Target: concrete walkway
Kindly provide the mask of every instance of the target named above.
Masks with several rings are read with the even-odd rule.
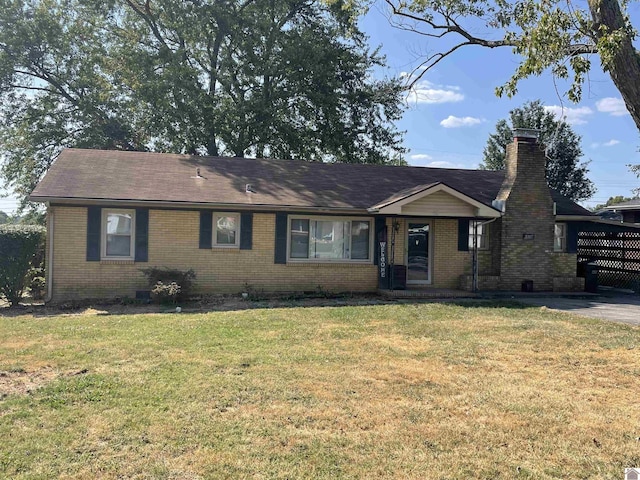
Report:
[[[589,317],[603,319],[616,322],[624,323],[636,326],[640,326],[640,295],[608,295],[591,298],[536,297],[519,297],[515,300],[530,305],[545,306],[551,309],[559,310]]]

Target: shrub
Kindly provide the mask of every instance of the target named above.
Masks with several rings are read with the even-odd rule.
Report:
[[[45,269],[42,267],[32,267],[27,274],[26,288],[28,287],[31,297],[35,300],[40,300],[44,298],[46,285],[45,273]]]
[[[27,283],[27,275],[31,268],[43,268],[43,262],[46,230],[43,226],[29,225],[0,225],[0,296],[4,297],[11,305],[17,304],[22,297]]]
[[[151,291],[152,297],[158,299],[162,303],[176,303],[178,297],[181,291],[181,287],[176,282],[172,282],[168,284],[163,284],[163,282],[158,282]]]
[[[191,292],[196,275],[193,270],[182,271],[177,269],[154,267],[150,267],[140,270],[146,277],[153,296],[162,301],[170,300],[173,302],[187,299]]]

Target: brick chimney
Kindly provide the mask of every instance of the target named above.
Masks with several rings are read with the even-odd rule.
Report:
[[[543,147],[538,142],[538,131],[527,129],[514,129],[514,141],[507,146],[505,178],[494,204],[502,206],[504,214],[501,221],[501,251],[500,288],[506,290],[520,290],[524,281],[529,280],[533,281],[533,289],[537,291],[553,290],[553,269],[552,256],[554,240],[554,227],[555,219],[553,202],[546,178],[546,158]]]

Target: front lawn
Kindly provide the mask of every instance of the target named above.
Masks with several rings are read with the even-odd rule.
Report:
[[[514,305],[484,304],[419,304],[262,309],[200,314],[89,315],[46,317],[21,316],[0,318],[0,478],[131,478],[148,479],[247,478],[255,479],[282,478],[550,479],[555,478],[622,479],[625,467],[640,466],[640,329]]]

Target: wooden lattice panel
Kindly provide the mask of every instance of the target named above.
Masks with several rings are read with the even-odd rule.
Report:
[[[583,265],[589,262],[596,262],[598,266],[598,280],[600,285],[622,288],[628,288],[640,292],[640,232],[580,232],[578,239],[578,264]]]

